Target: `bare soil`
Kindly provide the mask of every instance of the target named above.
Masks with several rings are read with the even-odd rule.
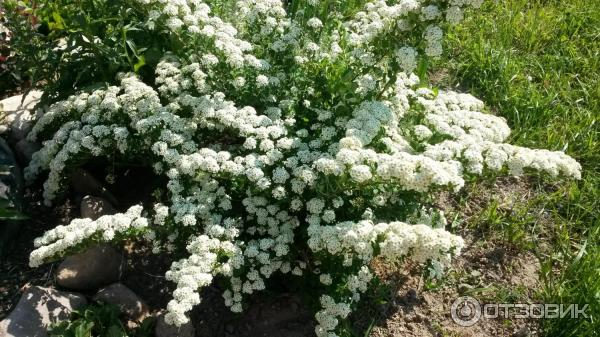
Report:
[[[538,283],[539,265],[536,257],[526,252],[519,252],[504,248],[494,248],[494,244],[477,245],[471,238],[466,240],[469,246],[460,258],[455,259],[446,279],[431,284],[424,278],[422,269],[408,263],[398,270],[394,270],[384,263],[376,267],[380,276],[384,279],[391,279],[394,291],[371,332],[371,337],[398,336],[432,337],[453,336],[473,337],[494,336],[534,336],[538,328],[535,321],[511,319],[482,319],[470,327],[464,327],[454,322],[451,316],[451,304],[461,296],[470,296],[475,298],[481,303],[504,303],[492,293],[518,291],[519,302],[534,303]],[[390,272],[399,272],[401,276],[389,276]]]

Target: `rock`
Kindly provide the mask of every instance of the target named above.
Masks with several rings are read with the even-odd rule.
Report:
[[[41,149],[41,145],[38,143],[31,142],[26,139],[21,139],[15,144],[15,148],[16,156],[19,162],[24,166],[28,165],[32,158],[33,154]]]
[[[4,131],[8,131],[9,140],[15,143],[22,139],[24,139],[31,129],[35,120],[42,114],[41,110],[34,112],[33,109],[39,102],[43,92],[34,90],[32,90],[27,95],[23,101],[23,95],[14,96],[0,101],[0,110],[5,118],[2,122]]]
[[[103,198],[99,197],[90,196],[88,195],[83,198],[81,202],[80,208],[81,218],[89,218],[95,220],[104,215],[111,215],[117,213],[117,211],[110,202]]]
[[[131,290],[122,284],[120,283],[114,283],[98,291],[98,293],[93,297],[94,301],[102,302],[116,305],[129,319],[133,321],[129,326],[135,326],[135,323],[140,323],[149,316],[149,310],[145,302]]]
[[[114,195],[99,181],[94,177],[89,172],[84,169],[79,168],[72,173],[70,177],[70,181],[73,188],[76,192],[82,195],[88,195],[100,197],[104,198],[109,201],[113,205],[118,205],[118,202]]]
[[[61,291],[53,289],[35,286],[27,289],[20,299],[15,308],[9,315],[9,316],[0,322],[0,336],[5,337],[43,337],[48,336],[47,329],[50,324],[62,320],[69,319],[72,311],[84,306],[88,303],[83,295]]]
[[[82,253],[67,257],[58,267],[56,279],[58,285],[65,288],[75,290],[91,290],[99,288],[115,282],[120,278],[121,266],[121,255],[114,247],[107,245],[101,245],[93,247]]]
[[[193,325],[189,322],[179,327],[167,324],[164,319],[164,311],[158,315],[156,322],[155,331],[155,337],[194,337],[195,331]]]

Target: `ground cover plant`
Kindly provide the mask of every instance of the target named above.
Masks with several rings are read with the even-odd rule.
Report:
[[[285,274],[323,290],[316,316],[318,336],[336,336],[339,321],[346,318],[374,278],[368,264],[375,256],[397,261],[409,256],[415,262],[445,264],[464,247],[463,239],[445,230],[445,215],[432,207],[434,192],[445,190],[454,193],[478,177],[492,173],[517,175],[535,171],[551,177],[582,178],[579,164],[561,151],[536,150],[507,144],[511,132],[505,120],[487,113],[482,102],[470,95],[426,87],[427,65],[442,56],[444,30],[481,6],[480,1],[401,1],[392,3],[377,1],[363,3],[251,1],[224,2],[162,1],[117,2],[133,11],[132,20],[143,38],[133,44],[127,39],[117,47],[138,59],[106,72],[115,76],[91,87],[74,88],[79,92],[52,104],[27,138],[45,143],[24,173],[31,182],[44,175],[44,197],[48,205],[60,198],[65,177],[76,167],[96,157],[150,167],[169,180],[152,205],[134,205],[125,213],[102,217],[97,220],[77,219],[67,226],[59,226],[36,240],[30,263],[33,267],[100,242],[143,238],[153,243],[156,254],[171,254],[181,258],[165,276],[178,285],[167,308],[167,320],[176,326],[185,323],[192,307],[200,302],[199,290],[220,274],[228,288],[223,294],[226,305],[236,312],[243,310],[243,296],[265,289],[272,274]],[[163,55],[155,65],[147,66],[144,53],[156,45],[151,37],[170,41],[155,48]],[[76,44],[65,56],[65,69],[86,54]],[[103,45],[107,33],[76,41]]]
[[[599,242],[600,227],[598,206],[599,186],[599,144],[598,112],[600,108],[599,72],[600,30],[600,1],[533,1],[512,0],[495,3],[486,3],[478,14],[471,16],[450,31],[448,58],[435,67],[431,74],[442,72],[448,75],[437,85],[446,86],[458,85],[486,101],[493,110],[508,120],[513,132],[510,138],[519,145],[566,149],[582,163],[584,175],[581,181],[551,186],[539,180],[533,190],[535,197],[527,204],[522,204],[519,214],[534,212],[534,219],[495,212],[492,220],[490,209],[483,210],[474,226],[499,233],[512,243],[537,255],[542,263],[541,277],[542,285],[541,295],[545,303],[589,303],[589,319],[547,319],[542,322],[543,333],[548,336],[596,336],[598,332],[600,277]],[[551,225],[540,225],[538,216],[542,212],[551,218]]]
[[[128,330],[121,321],[120,312],[118,306],[99,303],[89,305],[82,309],[74,311],[70,321],[66,321],[58,322],[49,328],[49,335],[53,337],[90,337],[94,336],[103,337],[145,337],[152,336],[152,323],[151,319],[147,320],[138,328],[133,331]]]

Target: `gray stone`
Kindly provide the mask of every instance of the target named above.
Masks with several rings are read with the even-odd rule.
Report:
[[[50,324],[63,320],[69,319],[73,310],[83,307],[87,304],[85,297],[79,294],[60,291],[54,289],[35,286],[27,289],[20,299],[15,308],[9,315],[9,316],[0,322],[0,336],[5,337],[44,337],[48,336],[47,330]]]
[[[161,312],[156,319],[155,334],[156,337],[194,337],[195,331],[193,325],[189,322],[179,327],[167,324],[164,319],[164,312]]]
[[[20,140],[25,138],[31,129],[35,120],[42,114],[41,110],[33,111],[34,108],[39,102],[43,92],[35,90],[31,90],[27,95],[23,101],[23,95],[13,96],[0,101],[0,111],[2,111],[3,118],[1,131],[8,132],[9,140],[12,142],[17,142]]]
[[[21,139],[14,145],[16,156],[19,162],[24,166],[28,165],[32,158],[33,154],[41,149],[41,145],[38,143],[31,142],[26,139]]]
[[[70,177],[70,181],[71,185],[76,192],[84,196],[87,195],[95,196],[104,198],[109,201],[113,205],[118,205],[118,202],[115,196],[98,180],[90,173],[86,169],[78,168],[72,173]]]
[[[107,245],[99,245],[91,248],[81,253],[67,257],[58,267],[56,279],[58,285],[65,288],[75,290],[93,290],[115,282],[119,279],[121,271],[121,255],[114,247]]]
[[[135,326],[135,323],[141,323],[145,318],[149,317],[149,310],[146,304],[138,295],[121,283],[114,283],[98,291],[98,293],[93,297],[94,301],[107,303],[116,305],[132,322],[128,322],[129,326]]]
[[[89,218],[95,220],[104,215],[111,215],[117,213],[117,212],[113,205],[104,198],[91,196],[88,195],[83,198],[81,202],[80,209],[80,213],[82,218]]]

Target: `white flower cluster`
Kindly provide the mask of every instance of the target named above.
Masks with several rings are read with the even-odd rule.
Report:
[[[247,53],[252,50],[252,45],[248,42],[237,38],[237,30],[229,23],[216,16],[211,16],[209,5],[199,0],[176,0],[172,1],[156,0],[136,0],[148,10],[148,15],[149,19],[147,25],[152,28],[160,26],[160,22],[164,22],[165,27],[174,32],[186,31],[191,35],[196,35],[209,40],[213,40],[214,49],[224,56],[224,61],[231,66],[235,67],[239,67],[246,63],[245,57]]]
[[[187,249],[191,255],[187,258],[174,263],[170,270],[166,274],[166,279],[177,283],[177,288],[173,293],[174,299],[170,301],[167,308],[168,312],[165,317],[165,321],[178,326],[188,321],[185,313],[191,310],[192,307],[200,303],[199,289],[210,284],[214,274],[220,273],[227,276],[231,276],[232,268],[239,268],[243,260],[235,257],[241,253],[238,248],[230,241],[223,241],[204,235],[195,238],[188,244]],[[222,262],[218,259],[232,255],[231,262]]]
[[[433,260],[447,263],[452,253],[458,254],[464,245],[462,238],[453,235],[442,229],[435,229],[423,224],[412,225],[401,222],[380,223],[376,224],[369,220],[364,220],[356,223],[348,221],[339,223],[333,226],[325,226],[313,225],[308,228],[309,239],[307,244],[314,252],[325,251],[333,255],[341,255],[345,256],[344,265],[349,267],[355,262],[354,258],[358,259],[367,265],[374,256],[374,249],[378,246],[381,256],[391,260],[397,260],[410,253],[414,261],[422,262]]]
[[[102,216],[96,220],[92,220],[88,218],[73,220],[68,226],[59,226],[44,233],[44,235],[35,239],[34,244],[36,248],[31,254],[29,263],[31,267],[38,267],[49,259],[58,257],[62,255],[68,250],[89,240],[108,242],[112,241],[117,235],[126,233],[128,231],[133,230],[144,231],[148,226],[148,220],[141,215],[143,208],[138,205],[130,208],[124,213],[120,213],[113,215],[106,215]]]
[[[362,266],[356,274],[351,274],[347,277],[346,282],[347,287],[352,295],[350,301],[336,303],[334,299],[326,294],[319,299],[323,310],[318,311],[315,316],[318,324],[315,328],[316,337],[328,337],[336,334],[334,332],[338,324],[340,319],[344,319],[351,313],[351,305],[359,301],[361,293],[365,293],[368,289],[368,286],[373,277],[372,273],[367,266]]]
[[[150,241],[154,253],[170,253],[186,245],[189,256],[174,263],[166,277],[177,284],[165,319],[176,326],[187,322],[187,314],[200,300],[199,289],[211,283],[218,274],[225,281],[224,302],[233,312],[243,311],[244,297],[264,289],[273,275],[313,277],[323,286],[322,309],[316,315],[318,336],[334,337],[339,321],[346,318],[373,278],[367,264],[377,255],[390,260],[409,258],[421,263],[434,260],[446,263],[465,246],[461,238],[444,230],[444,215],[426,207],[431,194],[441,190],[458,191],[465,183],[465,176],[504,170],[514,175],[530,169],[579,179],[580,164],[563,153],[528,149],[506,144],[510,131],[504,119],[483,113],[483,103],[469,95],[430,90],[419,85],[419,78],[410,73],[420,65],[420,58],[440,55],[445,23],[458,23],[467,7],[479,7],[480,0],[400,0],[390,4],[383,0],[367,1],[362,8],[332,4],[310,1],[310,6],[288,13],[280,0],[238,0],[233,6],[195,0],[137,0],[148,16],[146,25],[176,39],[182,46],[165,54],[155,69],[155,78],[147,84],[133,74],[120,75],[120,85],[78,94],[55,104],[37,123],[28,138],[44,142],[25,173],[29,182],[49,170],[43,193],[47,204],[60,196],[63,181],[73,168],[94,157],[114,157],[150,167],[167,182],[153,205],[147,205],[148,219],[141,217],[141,206],[136,206],[127,213],[93,220],[76,219],[68,227],[57,227],[38,239],[30,261],[34,267],[53,257],[75,250],[89,241],[106,241],[134,235]]]
[[[380,47],[372,41],[379,39],[385,41],[389,39],[397,41],[405,41],[418,34],[422,34],[426,46],[423,52],[430,57],[437,57],[441,55],[443,49],[442,44],[443,32],[441,27],[444,23],[457,24],[462,20],[464,9],[468,7],[479,8],[483,0],[430,1],[402,0],[390,5],[384,0],[373,0],[366,4],[363,11],[356,13],[353,19],[344,24],[347,31],[347,40],[350,45],[355,47],[351,52],[361,63],[373,64],[374,60],[372,53],[369,49]],[[410,73],[415,69],[416,61],[419,52],[414,47],[404,46],[397,53],[399,66],[406,72]],[[388,35],[384,40],[383,35]]]
[[[419,101],[425,109],[426,113],[424,122],[435,132],[449,138],[439,143],[427,145],[424,155],[436,160],[445,161],[458,160],[464,163],[466,170],[471,173],[481,174],[484,168],[497,171],[507,167],[511,175],[520,175],[526,169],[546,172],[554,177],[560,175],[580,179],[581,166],[572,158],[559,151],[537,150],[502,143],[510,135],[510,129],[504,119],[479,112],[483,107],[483,103],[470,95],[447,92],[443,92],[433,99],[419,97]]]
[[[67,118],[76,118],[77,122],[71,120],[62,125],[52,138],[44,142],[44,147],[33,155],[32,160],[24,172],[26,179],[34,180],[41,171],[49,169],[51,173],[44,185],[44,197],[47,205],[54,199],[61,188],[64,177],[64,171],[68,166],[68,161],[78,156],[99,156],[107,152],[111,153],[116,149],[123,154],[128,151],[128,143],[130,132],[128,127],[136,124],[138,120],[153,113],[162,107],[157,94],[154,90],[133,76],[125,76],[121,82],[121,87],[110,87],[105,90],[98,90],[90,94],[81,94],[77,96],[53,105],[46,114],[42,116],[28,136],[32,141],[37,139],[38,133],[57,121]],[[124,118],[125,125],[114,123]]]
[[[351,307],[349,303],[341,302],[336,303],[332,296],[324,295],[320,298],[320,302],[323,309],[317,312],[315,316],[318,324],[315,329],[316,335],[318,337],[329,337],[336,334],[333,333],[340,319],[345,319],[351,312]]]

